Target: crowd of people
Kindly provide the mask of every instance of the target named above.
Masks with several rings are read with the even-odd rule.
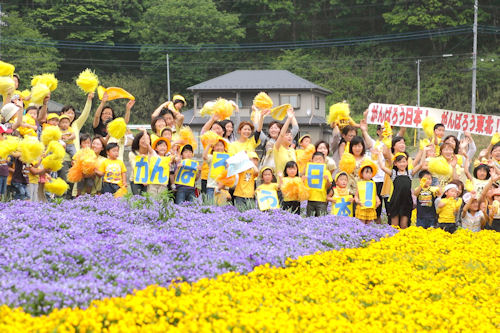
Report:
[[[159,106],[151,113],[151,130],[141,129],[134,135],[129,129],[121,138],[110,135],[110,123],[119,118],[127,125],[135,100],[129,100],[122,118],[108,103],[108,94],[104,93],[92,121],[93,134],[80,132],[90,116],[95,95],[89,92],[84,108],[78,117],[73,106],[64,106],[59,113],[48,113],[47,106],[51,94],[45,96],[41,105],[30,103],[30,97],[15,92],[5,97],[1,108],[0,143],[0,193],[3,199],[46,201],[50,195],[49,184],[59,178],[70,185],[60,195],[70,198],[85,194],[97,195],[105,193],[120,195],[130,191],[134,194],[149,193],[156,195],[168,190],[175,195],[175,202],[193,201],[196,196],[203,195],[216,205],[233,204],[242,209],[258,208],[262,210],[282,208],[301,215],[301,203],[306,202],[305,215],[310,216],[333,215],[354,216],[366,223],[382,223],[383,206],[390,225],[406,228],[411,224],[412,213],[416,208],[416,225],[424,228],[437,227],[453,233],[458,226],[475,231],[486,229],[500,230],[500,145],[495,134],[489,146],[478,152],[472,136],[467,132],[461,138],[451,134],[445,136],[446,126],[433,122],[430,135],[421,140],[414,159],[407,152],[403,128],[394,136],[390,124],[377,125],[375,138],[370,137],[366,117],[357,124],[348,117],[331,121],[332,140],[312,142],[311,135],[301,132],[292,107],[286,107],[286,119],[273,121],[263,130],[264,118],[272,115],[272,109],[254,104],[251,121],[240,121],[238,105],[226,100],[225,109],[230,105],[233,122],[227,113],[211,112],[200,134],[203,150],[201,158],[195,158],[196,140],[184,122],[182,110],[187,104],[183,96],[177,95]],[[64,148],[61,165],[54,167],[48,160],[56,157],[59,145]],[[229,160],[237,156],[235,167],[240,169],[230,176]],[[57,127],[61,131],[54,144],[49,139]],[[44,142],[43,153],[29,155]],[[17,138],[17,148],[8,150],[13,139]],[[130,147],[128,159],[124,159],[125,147]],[[17,88],[20,77],[13,75]]]

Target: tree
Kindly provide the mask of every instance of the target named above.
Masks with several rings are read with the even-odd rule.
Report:
[[[59,53],[51,39],[43,36],[34,26],[30,21],[21,19],[15,11],[8,14],[3,14],[2,18],[3,24],[2,29],[1,60],[11,63],[16,66],[16,72],[20,75],[21,79],[20,88],[29,88],[31,79],[34,74],[40,74],[45,72],[54,73],[58,70],[61,59]]]
[[[172,91],[180,91],[191,85],[220,73],[217,69],[211,67],[211,62],[229,61],[237,58],[238,54],[229,52],[199,52],[194,49],[183,52],[169,49],[169,45],[186,45],[197,46],[205,44],[236,43],[244,37],[244,29],[238,26],[238,19],[236,15],[218,11],[212,0],[165,0],[148,2],[148,7],[136,27],[134,36],[144,44],[158,45],[156,47],[144,46],[141,51],[141,60],[151,61],[151,65],[144,65],[143,70],[155,77],[157,81],[165,83],[165,71],[166,53],[171,54],[170,72],[172,79]]]

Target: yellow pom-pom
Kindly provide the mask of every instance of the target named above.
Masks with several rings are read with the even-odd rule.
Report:
[[[34,129],[32,128],[21,126],[18,130],[21,135],[24,136],[32,136],[36,137],[37,135]],[[29,125],[35,126],[36,124],[35,120],[28,114],[27,114],[23,116],[23,123],[25,123]]]
[[[194,135],[190,127],[188,126],[183,126],[179,131],[179,135],[178,137],[181,145],[185,145],[188,144],[192,146],[194,151],[195,148],[196,150],[196,140]]]
[[[424,150],[424,148],[431,144],[429,139],[421,139],[419,142],[419,146],[420,150]]]
[[[58,196],[62,196],[69,188],[69,185],[61,178],[56,178],[58,179],[54,179],[49,182],[45,183],[45,191],[52,193]]]
[[[0,76],[0,94],[4,96],[5,96],[14,92],[15,88],[15,84],[13,79],[9,76]]]
[[[227,169],[224,169],[221,173],[216,179],[217,182],[227,187],[232,187],[235,185],[236,181],[236,175],[230,176],[232,177],[227,177]]]
[[[216,102],[217,101],[209,101],[205,103],[200,111],[200,115],[202,116],[211,115],[214,113],[214,106]]]
[[[350,112],[349,104],[344,102],[340,102],[342,103],[337,103],[330,106],[329,113],[327,119],[327,123],[330,124],[338,122],[340,118],[346,119],[344,118],[349,118]]]
[[[299,173],[303,173],[308,162],[311,160],[312,156],[315,152],[315,146],[311,144],[310,144],[304,149],[298,149],[294,152],[296,152],[296,161],[298,166],[299,172]]]
[[[218,134],[213,131],[210,130],[210,131],[205,132],[200,138],[202,144],[205,149],[208,145],[215,145],[218,141],[222,139]]]
[[[107,126],[107,130],[110,135],[111,136],[117,139],[122,139],[126,132],[126,126],[127,126],[125,121],[123,117],[119,117],[110,122]]]
[[[382,136],[386,138],[391,137],[393,134],[392,128],[388,121],[384,121],[384,129],[382,133]]]
[[[97,157],[95,153],[92,149],[88,148],[89,149],[85,149],[79,150],[82,152],[80,157],[79,159],[79,163],[81,166],[82,173],[87,176],[90,176],[94,174],[96,169]]]
[[[19,93],[21,94],[19,94],[23,101],[24,107],[25,109],[29,106],[31,97],[31,91],[29,90],[24,90]]]
[[[273,107],[273,102],[272,100],[267,93],[263,92],[259,92],[254,98],[253,103],[258,109],[263,110],[269,109]]]
[[[77,77],[76,83],[84,92],[88,94],[95,91],[99,85],[99,81],[97,76],[94,72],[87,68],[87,69],[80,73],[78,79]]]
[[[500,143],[500,133],[496,133],[492,136],[491,141],[491,145],[494,145],[498,143],[499,141]]]
[[[339,162],[339,169],[349,174],[354,173],[356,161],[354,156],[350,153],[346,152],[344,152]]]
[[[427,116],[422,122],[422,127],[426,136],[431,139],[434,135],[434,127],[436,124],[435,120],[430,116]]]
[[[127,194],[128,190],[126,186],[121,186],[114,194],[114,196],[115,198],[119,198],[125,196]]]
[[[62,138],[62,133],[58,126],[47,125],[43,130],[41,136],[42,143],[45,145],[49,145],[50,142],[54,141],[58,141]]]
[[[214,114],[218,115],[219,119],[224,119],[228,118],[232,115],[234,108],[233,104],[225,99],[219,97],[213,106]]]
[[[441,157],[431,158],[428,163],[428,168],[430,172],[434,175],[445,176],[451,176],[453,172],[451,165],[448,163],[444,157],[440,156]]]
[[[12,76],[15,71],[15,66],[11,64],[1,61],[0,62],[0,76]]]
[[[48,145],[45,153],[47,156],[42,159],[42,164],[44,168],[49,169],[53,171],[57,171],[62,168],[62,164],[65,154],[65,150],[63,146],[57,141],[51,141]]]
[[[46,97],[50,94],[50,89],[44,84],[40,83],[32,87],[31,94],[31,102],[35,104],[36,105],[42,105],[45,98]]]
[[[31,82],[31,84],[33,87],[39,84],[43,84],[48,87],[50,91],[54,91],[57,87],[58,85],[58,81],[55,77],[54,74],[50,74],[46,73],[47,74],[38,75],[34,76]]]
[[[290,179],[284,180],[281,190],[284,196],[294,201],[304,201],[309,199],[310,192],[303,182],[301,178],[295,177]]]
[[[4,140],[0,140],[0,158],[5,160],[11,154],[17,150],[20,142],[20,140],[16,137],[8,135],[9,136],[5,136]]]
[[[27,164],[30,164],[38,160],[41,156],[45,148],[43,144],[35,137],[27,136],[20,143],[18,147],[21,153],[21,158],[20,156],[21,161]]]
[[[113,87],[105,88],[99,85],[98,90],[98,96],[101,101],[105,92],[108,96],[108,101],[124,98],[124,99],[135,100],[135,97],[125,90],[121,88],[117,87]]]

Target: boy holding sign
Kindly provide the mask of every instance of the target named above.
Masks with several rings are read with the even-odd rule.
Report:
[[[195,182],[199,177],[199,172],[200,166],[198,162],[192,159],[193,155],[193,148],[190,144],[185,144],[181,149],[181,157],[182,159],[178,165],[175,175],[175,181],[177,192],[176,191],[175,203],[179,204],[185,201],[194,201],[195,197]]]
[[[322,216],[327,214],[327,188],[330,188],[332,181],[332,176],[325,163],[325,157],[323,153],[319,152],[315,152],[312,157],[312,163],[307,163],[305,177],[306,175],[307,185],[310,190],[310,196],[307,204],[306,213],[307,216]]]
[[[371,178],[377,173],[378,169],[376,164],[369,159],[365,159],[360,166],[359,173],[361,180],[357,182],[357,191],[355,197],[356,206],[355,217],[362,221],[363,223],[367,224],[376,220],[377,218],[376,208],[380,205],[380,200],[377,195],[375,182]]]

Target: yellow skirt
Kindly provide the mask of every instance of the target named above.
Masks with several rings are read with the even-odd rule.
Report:
[[[361,220],[376,220],[377,218],[376,208],[364,208],[357,204],[355,212],[355,217]]]

